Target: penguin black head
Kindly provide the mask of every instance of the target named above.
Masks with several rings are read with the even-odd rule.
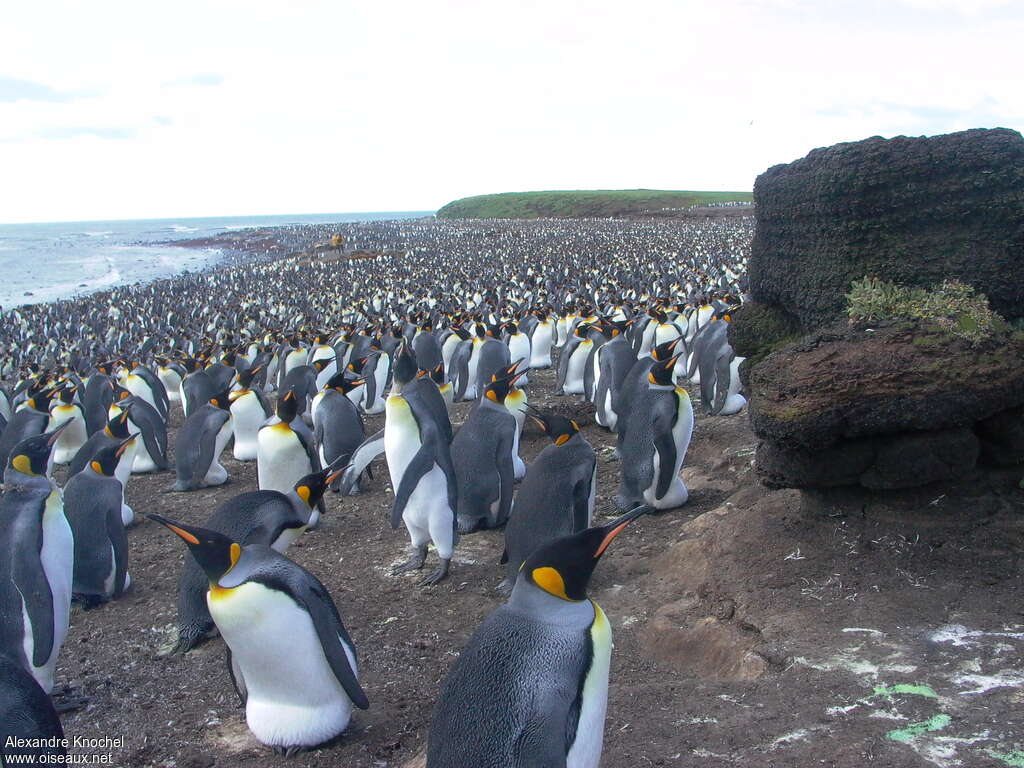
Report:
[[[418,368],[414,355],[409,345],[403,341],[400,345],[394,366],[393,377],[393,382],[397,385],[396,392],[400,392],[402,387],[412,381],[416,376]]]
[[[487,384],[484,392],[484,396],[491,401],[499,404],[503,404],[506,398],[510,393],[514,387],[515,382],[525,373],[525,371],[508,378],[503,377],[499,378],[493,377],[491,382]]]
[[[49,389],[43,389],[29,397],[26,402],[29,407],[41,412],[46,413],[53,398],[57,390]]]
[[[257,373],[261,371],[263,367],[262,364],[249,369],[241,371],[237,374],[237,381],[240,386],[242,391],[249,389]]]
[[[657,361],[664,361],[670,358],[680,341],[681,337],[676,338],[658,345],[651,349],[651,357]]]
[[[326,388],[335,390],[343,394],[345,394],[365,384],[365,378],[352,378],[347,376],[345,371],[340,371],[332,376],[326,383]]]
[[[90,463],[90,468],[97,474],[108,477],[114,476],[115,471],[126,449],[137,436],[137,434],[133,434],[116,445],[108,445],[101,449]]]
[[[108,421],[103,431],[109,436],[119,439],[125,439],[128,435],[128,422],[130,407],[122,407],[122,412]]]
[[[589,331],[591,328],[591,324],[587,323],[578,323],[573,332],[575,336],[581,339],[586,339]]]
[[[294,489],[296,493],[311,509],[316,506],[329,486],[336,480],[343,475],[348,466],[335,470],[330,467],[307,475],[302,478],[295,484]]]
[[[594,569],[609,545],[631,522],[648,511],[648,506],[640,506],[605,526],[593,527],[572,535],[558,538],[541,546],[526,559],[522,567],[522,576],[535,586],[551,595],[570,602],[578,602],[587,599],[587,588]]]
[[[208,400],[209,404],[213,405],[223,410],[230,410],[231,402],[230,395],[230,391],[226,390],[215,395]]]
[[[26,475],[39,476],[47,474],[51,452],[60,434],[72,421],[67,421],[53,431],[30,437],[23,440],[16,445],[12,451],[8,460],[8,467]]]
[[[147,517],[169,529],[185,541],[196,561],[206,574],[210,582],[214,584],[234,567],[241,555],[241,545],[218,532],[173,521],[156,514],[148,514]]]
[[[444,362],[438,364],[435,368],[430,371],[430,375],[433,381],[440,387],[445,383]]]
[[[77,386],[64,386],[59,393],[59,398],[63,404],[71,404],[73,401],[75,393],[77,390]]]
[[[675,365],[681,355],[680,354],[663,361],[656,361],[652,366],[648,374],[648,380],[649,384],[652,388],[659,387],[674,387],[675,383],[673,374]]]
[[[491,381],[497,381],[501,379],[509,380],[513,378],[518,378],[517,369],[523,362],[526,358],[520,358],[509,365],[498,369],[491,377]]]
[[[314,369],[319,373],[323,371],[326,367],[335,361],[334,356],[329,358],[321,358],[316,360],[311,364]]]
[[[297,414],[298,408],[298,402],[293,391],[289,390],[282,396],[278,400],[276,406],[276,414],[282,423],[291,423]]]
[[[557,446],[563,445],[581,430],[575,421],[556,414],[545,414],[538,410],[531,408],[530,418],[534,420],[545,434],[551,438]]]

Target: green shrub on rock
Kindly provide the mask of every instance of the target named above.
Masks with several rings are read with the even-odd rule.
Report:
[[[855,321],[874,322],[885,320],[919,320],[935,324],[955,336],[974,342],[989,337],[998,326],[1005,325],[1005,321],[990,309],[987,298],[972,287],[958,281],[945,281],[937,286],[926,288],[902,286],[873,277],[867,277],[852,282],[850,293],[846,295],[848,316]]]

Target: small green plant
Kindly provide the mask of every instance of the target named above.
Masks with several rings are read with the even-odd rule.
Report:
[[[970,286],[958,281],[946,281],[931,288],[902,286],[872,276],[852,283],[850,293],[846,295],[848,316],[853,320],[870,322],[891,319],[909,319],[930,322],[958,337],[975,342],[991,335],[995,327],[1002,319],[990,310],[986,297]]]

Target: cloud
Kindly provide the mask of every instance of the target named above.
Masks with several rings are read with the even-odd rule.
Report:
[[[89,136],[102,139],[113,140],[127,140],[134,139],[138,134],[137,129],[130,127],[67,126],[54,126],[40,129],[33,133],[33,138],[48,140],[65,140]]]
[[[220,86],[224,81],[224,76],[214,73],[200,73],[175,79],[164,83],[164,87],[203,87]]]
[[[72,93],[58,91],[44,84],[26,80],[0,77],[0,103],[11,103],[21,101],[50,102],[61,103],[73,100],[77,96]]]

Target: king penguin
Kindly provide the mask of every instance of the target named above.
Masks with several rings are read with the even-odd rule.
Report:
[[[132,436],[118,444],[105,446],[83,470],[70,478],[64,489],[65,512],[74,534],[74,563],[73,596],[90,608],[121,595],[130,586],[131,580],[128,571],[128,542],[122,517],[123,487],[114,474],[122,455],[134,438]]]
[[[232,434],[232,423],[228,393],[224,391],[201,406],[192,405],[188,416],[178,434],[175,452],[177,480],[170,490],[177,491],[194,491],[204,487],[221,485],[228,482],[228,473],[220,463],[220,456]]]
[[[507,521],[512,502],[514,477],[512,454],[518,426],[514,418],[505,407],[505,399],[517,378],[523,374],[516,373],[509,379],[499,378],[487,384],[482,398],[454,437],[451,448],[458,492],[457,522],[460,535],[470,533],[480,528],[494,528],[502,526]]]
[[[302,477],[288,494],[270,490],[243,493],[221,504],[204,524],[205,528],[218,532],[243,545],[256,544],[266,545],[282,553],[307,529],[328,484],[335,481],[343,470],[336,471],[328,469]],[[184,653],[199,644],[204,639],[217,633],[206,603],[207,580],[195,558],[186,557],[178,589],[178,640],[169,653]]]
[[[0,653],[0,745],[0,765],[55,765],[66,764],[67,751],[63,741],[64,733],[57,713],[52,702],[33,677],[13,658]],[[6,741],[10,739],[45,740],[40,746],[9,746]]]
[[[54,464],[69,464],[77,452],[88,438],[84,413],[81,404],[75,401],[76,386],[64,386],[59,393],[59,402],[53,405],[50,410],[50,418],[47,427],[47,431],[51,431],[66,422],[70,422],[68,428],[63,431],[54,450]]]
[[[329,592],[315,576],[268,546],[255,544],[243,545],[222,534],[153,515],[149,516],[183,539],[208,579],[207,607],[227,647],[227,668],[245,710],[248,728],[260,742],[287,756],[323,743],[342,733],[349,724],[353,706],[366,709],[370,704],[359,683],[356,651]]]
[[[458,498],[454,466],[452,462],[450,438],[445,434],[445,422],[450,430],[446,406],[430,380],[416,378],[417,366],[408,344],[403,342],[398,349],[392,390],[386,402],[383,446],[395,495],[390,519],[393,528],[404,522],[410,536],[413,552],[411,559],[392,570],[396,574],[421,569],[426,559],[428,542],[433,541],[440,561],[438,569],[420,581],[420,586],[435,584],[447,577],[454,548],[457,541],[455,514]],[[433,405],[416,390],[418,380],[432,388],[436,399]],[[359,463],[349,470],[357,476],[363,463]]]
[[[276,417],[267,422],[259,431],[257,438],[257,471],[258,487],[262,490],[275,490],[286,494],[299,479],[320,469],[319,458],[316,452],[312,433],[299,416],[299,400],[292,391],[287,391],[278,398],[276,409]],[[317,520],[310,523],[311,528],[316,526]]]
[[[532,408],[530,416],[553,442],[542,450],[531,464],[513,503],[512,513],[505,531],[505,550],[501,561],[507,564],[507,576],[500,589],[509,593],[525,558],[544,543],[561,536],[579,532],[590,526],[596,499],[596,458],[593,449],[580,431],[576,422],[555,414],[545,414]]]
[[[237,461],[252,461],[257,459],[257,437],[259,430],[271,413],[266,397],[253,381],[256,375],[263,370],[260,365],[237,374],[238,388],[230,392],[229,397],[231,404],[230,411],[232,416],[234,440],[233,447],[233,456]]]
[[[5,492],[0,499],[0,654],[7,654],[19,662],[36,680],[47,694],[53,689],[56,661],[68,631],[72,590],[74,547],[72,530],[65,515],[61,491],[49,476],[52,451],[62,427],[53,432],[31,437],[17,444],[12,451],[4,473]]]
[[[592,528],[544,544],[526,559],[508,602],[485,619],[454,664],[443,685],[433,716],[428,743],[426,768],[514,768],[521,766],[565,766],[569,768],[598,768],[602,749],[612,644],[611,625],[603,610],[587,596],[587,587],[597,563],[615,537],[646,510],[641,507],[605,526]]]

